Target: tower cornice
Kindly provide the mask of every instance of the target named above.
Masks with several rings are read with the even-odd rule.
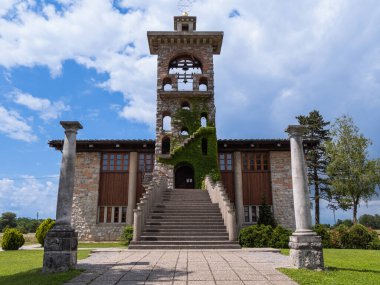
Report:
[[[174,31],[176,32],[168,31],[148,31],[147,34],[150,49],[150,53],[154,55],[158,54],[159,48],[162,45],[168,44],[199,45],[203,45],[208,44],[212,46],[213,50],[213,54],[220,54],[223,38],[224,33],[221,31],[216,31],[186,32],[182,32]]]

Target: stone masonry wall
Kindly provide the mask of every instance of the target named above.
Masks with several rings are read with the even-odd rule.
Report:
[[[205,106],[207,111],[207,122],[211,122],[214,126],[215,122],[215,113],[214,96],[213,92],[214,88],[213,81],[213,49],[211,44],[189,44],[185,45],[168,43],[166,44],[162,44],[159,49],[157,63],[157,101],[156,124],[156,139],[155,154],[161,154],[161,142],[163,137],[170,137],[172,142],[174,137],[181,142],[180,130],[183,125],[174,123],[173,117],[181,108],[181,101],[188,101],[188,99],[181,97],[181,92],[175,91],[170,91],[174,96],[170,98],[161,96],[163,89],[165,79],[170,77],[175,82],[172,82],[175,87],[177,84],[177,80],[174,75],[168,74],[170,61],[181,55],[186,55],[198,59],[202,64],[202,74],[198,74],[194,75],[194,84],[196,85],[193,91],[197,94],[200,106]],[[163,132],[163,119],[164,115],[168,115],[172,117],[172,127],[170,132]],[[200,77],[207,78],[207,92],[204,92],[205,96],[199,95],[203,93],[197,89],[198,81]]]
[[[72,219],[72,224],[74,228],[78,233],[79,240],[86,241],[97,241],[114,240],[119,239],[123,224],[97,224],[98,199],[100,172],[100,153],[90,152],[84,153],[77,153],[73,202]]]
[[[273,205],[274,215],[279,224],[289,229],[295,230],[295,220],[294,207],[292,183],[291,166],[291,155],[290,151],[270,151],[271,173],[272,190],[273,200]]]

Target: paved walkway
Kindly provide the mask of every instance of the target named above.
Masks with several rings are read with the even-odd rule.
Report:
[[[154,250],[120,250],[98,249],[88,258],[79,262],[78,267],[86,271],[65,285],[117,285],[148,284],[172,285],[193,284],[201,285],[222,284],[230,285],[241,284],[255,284],[259,285],[270,284],[292,285],[296,283],[275,269],[279,267],[291,267],[288,257],[272,251],[230,250],[172,250],[168,251]]]

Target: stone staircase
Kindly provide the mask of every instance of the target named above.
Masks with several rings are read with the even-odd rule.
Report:
[[[132,241],[129,246],[130,249],[239,249],[240,245],[235,241],[229,241],[228,235],[218,205],[211,202],[208,192],[200,189],[175,189],[173,190],[166,190],[163,194],[163,199],[153,207],[150,213],[141,235],[141,240],[134,242]]]

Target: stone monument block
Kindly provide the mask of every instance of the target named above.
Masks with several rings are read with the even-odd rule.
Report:
[[[300,235],[295,235],[293,234],[290,238],[289,246],[290,248],[290,257],[293,263],[296,268],[304,268],[314,270],[323,270],[324,266],[323,253],[322,248],[321,237],[314,235],[308,235],[304,236]]]
[[[72,229],[68,227],[58,227],[53,228],[47,233],[44,244],[44,250],[43,273],[49,273],[66,271],[72,268],[74,268],[77,263],[77,255],[78,237],[76,232]]]

